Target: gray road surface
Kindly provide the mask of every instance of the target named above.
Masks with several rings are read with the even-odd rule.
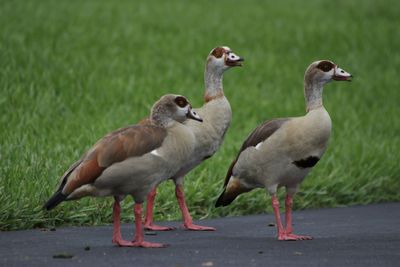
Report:
[[[155,235],[145,235],[148,241],[161,242],[171,244],[167,249],[119,248],[111,244],[112,226],[94,227],[76,227],[60,228],[55,231],[28,230],[26,231],[0,232],[0,266],[168,266],[172,267],[219,266],[363,266],[400,266],[400,202],[343,208],[297,211],[293,215],[295,233],[312,235],[316,239],[309,241],[279,241],[275,239],[276,231],[274,227],[268,225],[274,222],[273,214],[225,218],[201,221],[201,224],[217,227],[217,232],[200,232],[186,231],[181,228],[168,232],[159,232]],[[123,225],[124,238],[131,239],[133,224]],[[178,222],[166,222],[160,224],[180,227]],[[72,256],[72,258],[52,258],[60,254]]]

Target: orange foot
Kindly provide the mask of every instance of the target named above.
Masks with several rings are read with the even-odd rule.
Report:
[[[278,236],[278,240],[285,241],[289,241],[306,240],[311,240],[314,238],[310,236],[297,235],[293,234],[287,234],[285,233]]]
[[[122,239],[116,238],[115,237],[112,241],[112,243],[113,243],[121,247],[127,247],[132,246],[132,242],[131,241],[127,241]]]
[[[131,242],[131,246],[134,247],[152,248],[164,248],[168,246],[168,245],[160,243],[155,243],[144,241],[137,242],[135,241],[133,242]]]
[[[215,231],[216,229],[212,227],[211,227],[196,225],[192,223],[190,224],[184,224],[183,227],[188,230],[195,231]]]
[[[160,226],[152,224],[144,224],[144,228],[147,230],[156,231],[167,231],[174,230],[177,228],[173,227],[170,227]]]
[[[120,239],[113,239],[113,241],[111,241],[120,247],[135,247],[154,248],[162,248],[167,247],[167,245],[159,243],[153,243],[145,241],[135,242],[137,241],[128,241]]]

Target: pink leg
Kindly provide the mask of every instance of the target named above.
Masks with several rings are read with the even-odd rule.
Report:
[[[146,214],[145,218],[144,227],[146,230],[159,231],[164,231],[173,230],[176,228],[172,227],[168,227],[160,226],[153,224],[153,210],[154,202],[157,192],[157,187],[155,187],[148,195],[147,197]]]
[[[291,195],[287,194],[285,201],[285,211],[286,231],[286,238],[292,238],[288,240],[311,240],[312,238],[313,237],[309,236],[296,235],[291,232],[293,232],[292,227],[292,210],[293,200]]]
[[[118,245],[119,246],[129,246],[133,243],[122,239],[120,225],[120,212],[121,210],[119,201],[116,197],[115,200],[113,207],[113,224],[114,228],[113,231],[113,235],[112,242]]]
[[[285,202],[285,213],[286,229],[286,233],[288,234],[292,234],[292,215],[291,217],[293,201],[292,197],[288,194],[286,197]]]
[[[280,215],[279,205],[279,201],[276,195],[272,195],[272,204],[275,216],[277,228],[278,234],[278,240],[286,240],[285,237],[285,232],[282,223]]]
[[[185,200],[183,189],[181,185],[176,185],[176,195],[179,206],[181,210],[184,222],[184,226],[187,230],[202,231],[215,231],[216,229],[212,227],[209,227],[197,225],[193,224],[193,222],[190,214],[186,205]]]
[[[159,243],[153,243],[145,241],[144,240],[144,235],[142,225],[142,209],[141,204],[139,204],[135,203],[134,207],[135,221],[135,228],[136,226],[135,233],[135,239],[132,243],[131,246],[137,247],[154,248],[159,248],[166,247],[166,245]]]

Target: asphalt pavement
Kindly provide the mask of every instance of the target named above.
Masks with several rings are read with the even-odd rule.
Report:
[[[112,226],[90,227],[76,227],[58,228],[54,231],[45,231],[38,229],[7,232],[0,232],[0,266],[161,266],[172,267],[199,266],[203,267],[222,266],[388,266],[400,266],[400,202],[329,209],[294,211],[293,218],[295,233],[312,235],[315,240],[305,241],[277,241],[273,215],[269,214],[204,220],[197,223],[218,228],[216,232],[196,232],[183,230],[180,226],[180,222],[162,222],[161,225],[170,225],[178,227],[176,231],[149,233],[145,237],[148,241],[168,243],[170,247],[158,249],[130,248],[118,248],[111,243]],[[125,239],[131,239],[133,232],[133,223],[123,225],[122,230]]]

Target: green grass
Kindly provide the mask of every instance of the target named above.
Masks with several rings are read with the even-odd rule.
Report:
[[[317,59],[331,59],[355,76],[353,83],[333,83],[325,86],[324,103],[333,120],[333,134],[326,154],[302,185],[301,191],[295,199],[295,209],[336,206],[400,200],[400,123],[399,116],[400,86],[399,72],[400,68],[400,1],[348,1],[289,1],[158,1],[0,1],[0,231],[58,225],[97,225],[111,222],[111,199],[87,199],[63,204],[52,212],[44,212],[40,207],[54,191],[61,175],[76,159],[100,137],[117,128],[134,123],[147,115],[151,106],[161,95],[174,92],[188,96],[195,107],[202,105],[204,61],[209,51],[217,45],[228,45],[238,54],[246,58],[245,67],[231,70],[225,74],[224,87],[233,109],[233,120],[223,145],[217,154],[187,176],[185,190],[190,211],[196,219],[200,218],[259,213],[270,211],[270,204],[263,189],[243,195],[227,208],[214,209],[213,205],[221,190],[225,172],[247,134],[260,122],[275,117],[304,115],[303,74],[309,63]],[[174,220],[180,218],[172,183],[168,182],[160,187],[155,210],[155,220]],[[123,221],[132,221],[132,199],[124,201]]]

